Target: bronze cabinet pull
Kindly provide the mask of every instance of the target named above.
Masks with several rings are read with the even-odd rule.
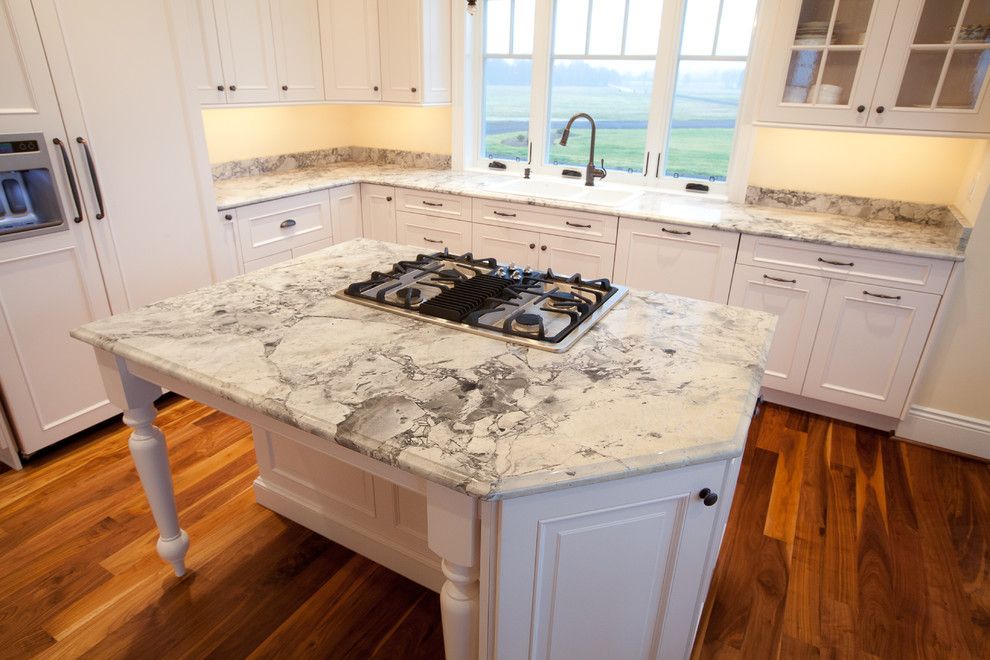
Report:
[[[424,237],[424,241],[435,244],[441,244],[445,241],[441,240],[433,239],[426,237]]]
[[[853,262],[841,262],[837,261],[829,260],[819,257],[818,262],[824,263],[837,266],[851,267],[855,266]]]
[[[443,205],[442,203],[438,203],[432,202],[425,200],[423,200],[422,203],[423,205],[431,207],[442,207]]]
[[[585,224],[573,223],[569,221],[565,221],[565,224],[572,227],[587,229],[589,229],[593,226],[590,224]]]
[[[691,235],[692,231],[680,230],[674,230],[661,227],[662,232],[671,234],[676,235]]]
[[[72,219],[76,223],[81,223],[83,219],[79,192],[75,177],[74,171],[65,145],[60,138],[54,138],[52,143],[59,147],[63,161],[70,187],[71,194],[75,208],[76,216]]]
[[[764,274],[763,277],[765,279],[777,282],[786,283],[796,284],[798,280],[794,279],[787,279],[775,277]]]
[[[894,296],[894,295],[881,294],[869,292],[868,290],[864,290],[863,293],[865,295],[880,299],[891,300],[900,300],[902,297],[899,295]]]
[[[101,188],[95,166],[89,146],[88,140],[80,136],[76,138],[76,142],[82,146],[86,159],[91,181],[98,205],[99,211],[95,216],[98,221],[106,217],[105,208]]]
[[[516,217],[516,213],[507,213],[496,210],[492,212],[494,215],[504,217]]]
[[[285,229],[293,227],[298,223],[293,219],[287,219],[280,223],[280,228]]]

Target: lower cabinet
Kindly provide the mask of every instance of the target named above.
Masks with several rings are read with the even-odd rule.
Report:
[[[474,224],[473,252],[477,256],[494,257],[501,262],[540,269],[551,269],[556,273],[563,275],[579,274],[586,279],[611,278],[614,264],[615,247],[611,244],[504,227]]]
[[[442,217],[436,217],[415,213],[400,211],[395,214],[397,243],[421,247],[432,252],[447,249],[453,254],[463,254],[471,251],[472,224],[468,222]]]
[[[927,340],[940,300],[937,295],[831,279],[802,394],[809,397],[893,417],[899,417]]]
[[[363,236],[370,239],[396,243],[397,238],[395,192],[394,187],[369,184],[361,184],[363,227]]]
[[[656,291],[725,304],[728,299],[739,240],[739,234],[723,231],[692,228],[649,221],[620,218],[616,249],[615,281],[629,287]]]
[[[363,236],[362,215],[362,203],[359,184],[330,189],[329,194],[333,244],[339,243]]]
[[[734,275],[729,300],[730,305],[774,313],[779,317],[763,381],[764,386],[795,394],[801,394],[828,287],[828,279],[812,275],[798,274],[737,264]]]

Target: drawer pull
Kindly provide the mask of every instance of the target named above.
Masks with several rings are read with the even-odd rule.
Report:
[[[422,201],[423,205],[431,207],[441,207],[444,205],[441,203],[437,203],[424,200]]]
[[[291,228],[297,224],[294,219],[287,219],[280,223],[280,228],[285,229]]]
[[[578,228],[587,229],[591,229],[592,225],[590,224],[585,224],[573,223],[569,221],[565,221],[565,224],[569,226]]]
[[[676,230],[668,229],[662,227],[661,230],[662,232],[677,235],[691,235],[692,231]]]
[[[873,297],[880,299],[893,300],[901,300],[901,296],[899,295],[896,296],[884,294],[880,294],[872,293],[864,289],[863,294],[865,295]]]
[[[841,262],[829,260],[819,257],[818,262],[824,263],[837,266],[853,267],[855,263],[851,262]]]
[[[424,236],[423,240],[430,243],[437,244],[443,244],[443,240],[432,239]]]
[[[784,283],[796,284],[798,280],[792,279],[787,279],[775,277],[764,274],[763,277],[765,279],[777,282]]]
[[[507,213],[496,210],[492,212],[494,215],[502,217],[516,217],[516,213]]]

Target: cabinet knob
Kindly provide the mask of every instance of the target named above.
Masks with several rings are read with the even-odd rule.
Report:
[[[412,87],[410,91],[414,93],[417,92],[417,88],[416,87]]]
[[[217,85],[217,91],[223,92],[224,90],[225,92],[225,86],[221,84],[219,85]]]
[[[546,251],[548,249],[546,245],[541,245],[540,249],[542,250],[540,251]]]
[[[387,202],[391,202],[392,201],[392,197],[391,196],[387,196],[386,199]]]
[[[232,214],[226,214],[225,213],[224,218],[226,221],[232,221],[233,219],[233,218]]]
[[[289,87],[288,85],[282,85],[281,88],[284,91],[288,91]]]
[[[699,498],[702,499],[704,504],[709,507],[713,506],[718,500],[718,495],[709,488],[703,488],[699,493]]]
[[[232,91],[236,91],[237,88],[236,85],[230,85],[229,90]]]
[[[376,92],[379,91],[379,86],[375,85],[372,90]]]
[[[859,105],[857,108],[857,112],[860,113],[861,113],[865,112],[866,108],[866,106],[864,105]]]
[[[885,112],[885,108],[884,106],[880,106],[876,108],[877,115],[878,114],[882,114]]]
[[[529,246],[530,249],[535,249],[536,245],[535,243],[530,243]]]

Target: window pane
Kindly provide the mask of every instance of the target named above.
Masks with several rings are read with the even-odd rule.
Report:
[[[666,176],[724,181],[727,175],[734,131],[745,70],[745,62],[681,61],[677,76],[670,134],[667,143],[665,171]]]
[[[589,0],[556,0],[555,5],[554,54],[563,55],[583,55],[586,51],[587,23],[589,8]]]
[[[513,53],[519,55],[531,55],[533,48],[533,39],[535,15],[535,0],[515,0],[513,46]]]
[[[524,161],[528,160],[531,71],[531,61],[514,59],[489,59],[485,61],[482,139],[482,157]]]
[[[510,0],[486,0],[485,5],[485,16],[486,34],[485,53],[509,54],[510,29]]]
[[[588,54],[599,55],[621,55],[625,7],[625,3],[614,0],[593,0],[591,19],[591,28]]]
[[[629,15],[627,19],[626,55],[649,55],[654,56],[657,52],[661,19],[662,3],[655,0],[629,0]]]
[[[748,55],[757,0],[724,0],[720,24],[716,54],[722,56],[744,56]]]
[[[688,0],[685,16],[681,50],[681,55],[712,55],[719,7],[719,0]]]
[[[588,163],[590,143],[590,127],[586,119],[575,122],[567,147],[560,147],[559,141],[562,130],[570,116],[583,111],[593,116],[597,124],[596,161],[604,157],[606,169],[641,172],[644,164],[646,136],[655,63],[651,61],[592,60],[556,60],[553,66],[550,96],[550,117],[548,159],[549,164],[582,166]]]

